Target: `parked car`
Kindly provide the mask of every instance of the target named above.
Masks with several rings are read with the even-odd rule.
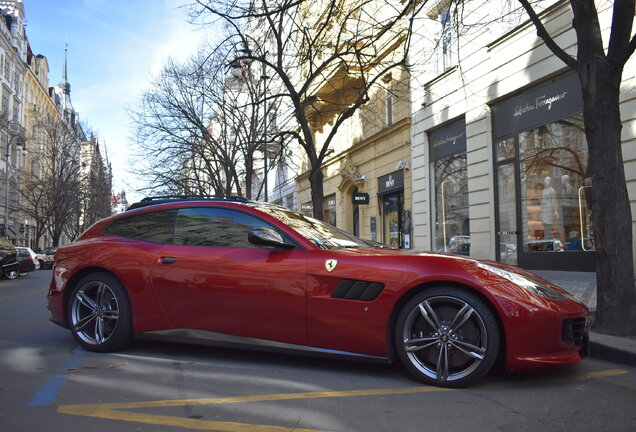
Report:
[[[10,278],[8,279],[13,279],[18,276],[19,266],[18,257],[18,253],[16,249],[12,243],[8,240],[4,238],[0,237],[0,260],[1,272],[0,276]]]
[[[54,246],[50,246],[43,250],[38,254],[40,263],[40,269],[48,269],[52,268],[54,261],[54,255],[58,248],[58,247]]]
[[[467,256],[470,255],[470,237],[465,235],[457,235],[450,238],[447,245],[437,251],[441,252],[448,252]]]
[[[23,246],[15,246],[18,252],[19,260],[19,276],[26,276],[28,272],[40,269],[40,264],[38,256],[34,251],[27,247]]]
[[[525,370],[579,362],[587,349],[586,307],[560,288],[524,270],[493,261],[481,261],[453,254],[379,248],[332,226],[275,205],[238,199],[184,200],[145,200],[128,211],[97,222],[71,244],[59,248],[55,256],[55,270],[47,297],[52,321],[68,328],[78,343],[87,350],[102,352],[120,349],[132,343],[135,337],[196,342],[349,357],[379,361],[399,359],[412,375],[425,383],[451,387],[465,386],[483,377],[500,358],[509,370]]]
[[[534,240],[526,243],[526,247],[527,251],[540,252],[548,251],[551,252],[562,252],[566,250],[565,244],[561,240],[557,239],[548,239],[546,240]]]

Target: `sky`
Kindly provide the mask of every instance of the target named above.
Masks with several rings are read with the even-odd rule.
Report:
[[[154,75],[158,74],[168,58],[183,60],[196,51],[205,37],[201,28],[188,23],[186,11],[181,7],[187,0],[23,0],[26,20],[26,33],[34,53],[46,56],[50,66],[49,85],[56,85],[62,78],[65,47],[68,43],[68,80],[71,85],[71,101],[81,120],[92,129],[106,151],[113,170],[113,192],[126,191],[129,203],[144,196],[133,191],[143,185],[130,172],[130,159],[133,131],[127,109],[137,107],[142,93]]]

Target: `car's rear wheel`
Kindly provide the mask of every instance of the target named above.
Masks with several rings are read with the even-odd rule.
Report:
[[[5,273],[6,278],[9,279],[16,279],[18,276],[18,271],[12,270],[14,271],[9,271]]]
[[[132,319],[129,299],[125,290],[120,282],[113,276],[107,273],[94,273],[83,278],[75,287],[71,295],[68,309],[69,325],[72,333],[78,343],[88,350],[100,352],[116,350],[129,345],[133,340]]]
[[[473,383],[485,375],[492,367],[497,357],[500,344],[500,336],[497,321],[491,311],[481,299],[465,290],[454,287],[436,287],[419,293],[404,306],[398,317],[395,336],[397,353],[409,372],[422,381],[430,384],[447,387],[460,387]]]

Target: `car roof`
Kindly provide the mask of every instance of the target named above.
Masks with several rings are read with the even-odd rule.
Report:
[[[230,195],[218,196],[214,195],[210,196],[204,196],[198,195],[194,196],[182,195],[167,195],[163,196],[147,197],[138,202],[132,204],[125,210],[127,211],[149,206],[167,203],[189,202],[196,201],[213,201],[236,202],[245,203],[250,201],[246,198],[239,196]]]

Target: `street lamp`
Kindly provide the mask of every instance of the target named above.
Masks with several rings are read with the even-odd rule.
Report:
[[[266,74],[266,65],[265,61],[261,61],[262,71],[260,79],[263,83],[263,107],[264,111],[263,120],[263,131],[262,140],[264,159],[263,163],[264,175],[263,183],[264,191],[264,201],[269,202],[268,191],[268,147],[267,124],[268,120],[267,93],[267,80],[271,78]],[[249,72],[250,65],[253,61],[252,52],[245,43],[243,48],[237,50],[240,54],[230,65],[230,72],[233,77],[238,80],[243,79],[245,74]],[[261,55],[264,60],[269,53],[265,52]]]
[[[268,118],[267,103],[267,80],[269,77],[266,73],[266,66],[264,62],[262,64],[262,74],[261,79],[263,82],[263,104],[264,108],[263,125],[264,154],[264,201],[267,202],[269,201],[268,196],[268,148],[267,125]],[[267,54],[266,52],[264,56]]]
[[[21,141],[21,135],[12,135],[7,139],[5,157],[5,178],[4,185],[5,189],[4,204],[4,208],[5,212],[4,217],[4,234],[6,238],[9,238],[8,228],[9,224],[8,216],[9,214],[9,161],[11,154],[11,144],[15,143],[16,149],[16,162],[18,158],[20,151],[23,155],[27,155],[26,144],[23,145]],[[19,168],[16,164],[16,169],[20,169]]]

